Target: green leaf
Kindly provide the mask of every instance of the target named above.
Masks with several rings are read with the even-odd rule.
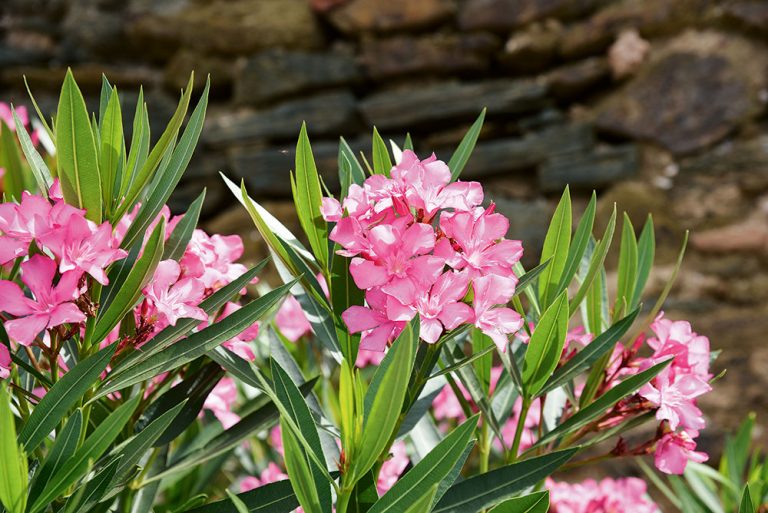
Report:
[[[102,201],[101,180],[97,157],[97,150],[85,101],[70,70],[68,69],[61,92],[57,113],[55,136],[58,175],[61,180],[62,192],[67,203],[86,210],[88,219],[100,224],[102,217]]]
[[[590,287],[596,275],[603,269],[603,265],[612,241],[615,228],[616,214],[615,205],[612,214],[602,238],[597,244],[589,264],[587,272],[577,292],[570,301],[570,308],[571,316],[576,311]]]
[[[141,363],[148,361],[161,351],[172,345],[190,331],[201,323],[198,319],[183,318],[178,320],[175,326],[168,326],[143,345],[140,351],[134,351],[122,359],[118,359],[112,367],[110,378],[115,378],[130,369]],[[224,287],[220,289],[200,303],[199,307],[209,315],[215,314],[259,273],[270,259],[267,258]]]
[[[743,490],[739,507],[738,513],[756,513],[756,509],[753,503],[748,485],[746,485]]]
[[[568,256],[556,293],[566,289],[577,272],[592,235],[592,230],[594,223],[596,208],[596,194],[594,190],[590,201],[579,222],[569,249]]]
[[[419,337],[419,320],[417,316],[406,326],[391,347],[380,364],[365,395],[363,429],[359,448],[356,448],[350,471],[354,479],[358,479],[371,469],[386,448],[395,429],[405,399],[409,381],[414,364]]]
[[[484,345],[478,350],[469,356],[432,374],[428,379],[431,379],[455,372],[469,364],[475,363],[475,367],[478,375],[482,380],[483,385],[487,391],[490,378],[486,379],[487,371],[487,362],[492,360],[491,356],[496,347],[491,340],[491,345]],[[479,338],[474,329],[472,335],[474,342],[475,336]],[[482,337],[482,344],[487,344],[488,340]],[[484,374],[481,376],[480,371],[482,370]]]
[[[671,359],[655,365],[646,370],[627,378],[581,409],[551,431],[538,440],[534,447],[539,447],[565,434],[572,432],[604,414],[615,404],[620,400],[638,390],[652,379],[670,363]]]
[[[366,178],[364,169],[359,162],[356,156],[344,138],[340,136],[339,151],[339,159],[340,173],[342,166],[342,162],[345,161],[349,167],[350,180],[345,180],[344,177],[340,177],[342,186],[343,185],[348,182],[360,185],[364,182]],[[341,199],[346,196],[346,190],[342,189]]]
[[[165,234],[165,222],[163,218],[156,226],[146,242],[142,255],[128,273],[124,281],[120,283],[111,282],[106,290],[106,294],[113,297],[112,301],[107,305],[106,309],[99,312],[92,339],[93,343],[99,343],[104,339],[128,312],[132,310],[141,296],[143,287],[149,282],[153,275],[163,253]]]
[[[638,262],[638,249],[633,226],[630,219],[625,212],[623,221],[618,268],[618,280],[616,302],[616,311],[614,315],[623,315],[624,313],[619,306],[624,302],[628,307],[634,294],[634,291],[637,280]]]
[[[557,388],[574,378],[589,367],[601,357],[611,351],[622,336],[629,330],[639,313],[639,308],[636,309],[602,333],[553,373],[539,393],[545,394]]]
[[[27,458],[24,452],[17,443],[14,415],[11,409],[11,399],[8,393],[5,383],[0,383],[0,502],[9,513],[22,513],[26,510],[28,477],[27,468]]]
[[[235,507],[239,513],[249,513],[248,507],[244,504],[242,500],[240,499],[234,494],[230,490],[226,490],[227,495],[229,499]]]
[[[508,500],[500,504],[491,510],[490,513],[547,513],[549,510],[549,491],[542,491],[528,495]]]
[[[403,150],[409,150],[413,151],[414,147],[410,132],[407,133],[403,143]]]
[[[432,513],[466,513],[470,511],[477,511],[497,504],[502,501],[512,498],[524,490],[536,484],[551,474],[559,467],[565,463],[577,452],[578,448],[572,448],[525,460],[474,476],[452,486],[438,503]]]
[[[493,363],[493,352],[495,348],[493,340],[477,328],[473,328],[471,333],[472,349],[472,355],[468,358],[473,362],[476,373],[480,379],[484,390],[486,394],[490,394],[491,378],[491,370]]]
[[[182,258],[197,225],[206,193],[204,188],[200,195],[195,199],[181,219],[176,225],[165,243],[162,260],[172,259],[177,261]]]
[[[451,171],[451,181],[457,181],[471,155],[474,149],[483,125],[487,109],[484,107],[481,113],[465,135],[449,161],[448,166]]]
[[[82,412],[78,409],[68,420],[63,429],[58,433],[50,452],[46,458],[41,468],[36,474],[30,490],[30,497],[37,497],[46,487],[53,475],[58,472],[63,464],[73,456],[79,444],[79,440],[82,428]]]
[[[310,245],[317,260],[324,269],[328,267],[328,226],[321,213],[322,192],[319,177],[307,132],[306,123],[302,123],[301,130],[296,148],[295,167],[295,177],[291,174],[291,181],[294,200],[299,221],[309,241]]]
[[[522,370],[523,392],[527,398],[535,397],[552,374],[558,363],[562,352],[568,327],[569,310],[568,305],[567,291],[563,291],[560,295],[543,314],[532,335],[526,352]]]
[[[271,366],[274,388],[277,398],[286,409],[291,419],[301,430],[301,434],[309,445],[309,449],[314,453],[315,458],[311,458],[306,452],[307,450],[297,439],[298,434],[285,423],[285,419],[281,419],[287,471],[302,506],[308,512],[320,512],[331,513],[331,495],[329,483],[325,478],[324,468],[317,468],[316,460],[324,462],[325,458],[315,422],[300,391],[279,364],[273,358]]]
[[[385,142],[375,127],[373,128],[373,170],[374,174],[382,174],[389,177],[392,166],[392,164],[388,150]]]
[[[107,212],[111,212],[112,207],[118,199],[119,191],[115,191],[116,183],[116,177],[123,171],[119,171],[120,167],[124,165],[125,153],[125,142],[123,132],[122,114],[117,89],[113,88],[104,115],[100,117],[100,132],[101,145],[99,157],[99,166],[101,178],[101,186],[104,204]]]
[[[433,486],[423,495],[405,507],[404,513],[428,513],[431,511],[434,500],[439,488],[438,483]]]
[[[550,263],[552,259],[548,259],[530,270],[521,275],[515,289],[515,296],[519,295],[529,287],[535,284],[537,279]]]
[[[370,509],[369,513],[396,513],[405,509],[408,505],[418,501],[425,496],[433,497],[436,492],[436,488],[449,474],[457,464],[462,463],[461,458],[467,455],[466,447],[470,444],[470,440],[477,424],[478,417],[474,416],[455,429],[438,444],[432,451],[396,482],[392,488]]]
[[[550,263],[540,276],[539,283],[539,297],[542,309],[546,309],[555,297],[557,287],[566,265],[568,257],[571,237],[572,215],[570,194],[567,186],[564,192],[551,220],[545,239],[540,262],[552,259]]]
[[[222,343],[236,336],[262,318],[276,306],[292,284],[274,289],[263,296],[254,300],[226,317],[200,331],[196,332],[155,354],[149,360],[145,360],[130,367],[116,377],[109,376],[96,397],[101,397],[179,367],[204,355]]]
[[[299,505],[289,480],[282,480],[262,486],[251,491],[236,496],[248,507],[251,513],[289,513],[298,507]],[[188,510],[187,513],[238,513],[236,507],[229,500],[225,499],[211,504]]]
[[[47,199],[48,191],[53,183],[50,171],[42,158],[35,148],[25,127],[15,110],[12,111],[16,129],[16,133],[20,143],[23,152],[29,165],[38,186],[40,194]]]
[[[210,80],[209,78],[198,103],[191,116],[188,124],[177,145],[168,159],[163,159],[149,188],[148,196],[142,203],[136,216],[127,231],[121,244],[123,248],[131,247],[134,242],[144,236],[146,229],[153,223],[179,182],[191,159],[201,133],[208,103],[208,95],[210,88]]]
[[[118,198],[123,198],[127,192],[139,170],[144,164],[149,154],[150,134],[150,129],[147,110],[143,96],[143,89],[140,88],[136,104],[132,128],[132,134],[129,153],[126,165],[122,173],[116,179],[116,183],[120,184]],[[113,215],[110,219],[114,225],[118,222],[121,216]]]
[[[34,409],[24,425],[19,435],[19,441],[29,451],[34,450],[67,414],[68,410],[78,401],[82,399],[86,393],[99,379],[101,374],[106,368],[117,347],[114,343],[79,363],[67,372],[46,394]]]
[[[115,440],[131,417],[142,396],[137,396],[121,405],[102,422],[96,428],[83,444],[58,472],[52,476],[49,484],[41,494],[35,497],[35,501],[30,508],[30,513],[41,511],[54,499],[60,496],[65,490],[79,479],[87,474],[94,461],[104,453]]]
[[[635,308],[639,303],[653,265],[655,254],[655,237],[653,220],[650,214],[649,215],[638,240],[638,257],[637,280],[635,286],[633,295],[629,304],[629,308]]]
[[[335,254],[335,250],[340,249],[339,245],[334,245],[334,250],[331,256],[330,295],[333,312],[344,312],[350,307],[356,305],[361,306],[364,302],[364,291],[356,286],[349,271],[349,266],[351,259]],[[345,327],[341,327],[336,330],[340,348],[345,358],[350,362],[355,362],[359,346],[359,335],[352,335]]]
[[[21,199],[21,194],[24,189],[24,178],[21,159],[14,134],[4,121],[0,119],[0,167],[6,171],[3,177],[3,187],[6,197],[18,201]]]
[[[88,508],[99,502],[108,492],[117,472],[121,458],[117,458],[95,474],[93,478],[83,485],[81,485],[76,493],[71,496],[67,501],[65,509],[65,513],[75,513],[81,511],[90,511]]]
[[[112,218],[113,222],[119,219],[134,206],[142,191],[149,182],[153,174],[167,150],[175,140],[185,117],[190,100],[194,81],[194,74],[191,74],[189,81],[176,110],[165,130],[143,164],[133,176],[125,194],[125,198],[116,211]],[[150,135],[147,128],[147,137]]]
[[[55,139],[53,131],[47,121],[34,97],[31,92],[26,76],[23,77],[26,90],[35,110],[38,117],[50,139],[53,141]]]

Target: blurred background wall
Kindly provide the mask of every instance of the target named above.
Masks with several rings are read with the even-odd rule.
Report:
[[[409,129],[421,155],[434,151],[447,162],[451,150],[484,106],[488,108],[487,123],[463,178],[482,180],[501,211],[512,219],[511,237],[525,240],[527,264],[535,261],[552,209],[564,186],[570,183],[580,209],[594,188],[600,193],[601,230],[615,201],[640,227],[650,211],[658,229],[658,266],[652,278],[652,292],[658,294],[669,276],[685,228],[693,231],[684,269],[667,304],[670,316],[688,319],[723,352],[716,368],[730,370],[702,406],[711,419],[703,444],[711,447],[750,410],[762,411],[758,419],[767,422],[768,352],[768,258],[768,1],[742,0],[99,0],[1,0],[0,24],[0,99],[28,105],[22,79],[24,74],[44,110],[54,107],[65,68],[70,65],[94,110],[103,71],[125,94],[143,84],[156,136],[174,108],[178,92],[194,68],[198,89],[210,72],[214,89],[204,138],[172,206],[181,211],[203,186],[209,188],[204,215],[208,226],[222,233],[240,232],[254,249],[259,242],[247,218],[216,175],[219,170],[246,182],[253,196],[263,201],[287,223],[293,223],[288,176],[300,122],[306,118],[319,167],[330,188],[336,183],[337,136],[343,135],[354,149],[369,151],[370,126],[400,143]],[[127,94],[123,112],[131,117],[136,96]]]

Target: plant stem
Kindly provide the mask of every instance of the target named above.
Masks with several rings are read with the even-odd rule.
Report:
[[[518,456],[521,439],[525,426],[525,421],[532,401],[529,398],[523,397],[521,410],[515,432],[513,444],[507,459],[509,463],[514,463]]]
[[[488,430],[487,423],[483,422],[480,427],[480,438],[479,443],[480,457],[479,468],[481,473],[487,472],[489,468],[489,463],[491,439],[488,435]]]

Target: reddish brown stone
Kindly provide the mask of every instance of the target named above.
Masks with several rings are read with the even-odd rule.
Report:
[[[334,26],[345,33],[356,34],[367,32],[382,32],[416,28],[431,25],[445,20],[455,12],[455,0],[351,0],[332,10],[328,14],[328,18]]]

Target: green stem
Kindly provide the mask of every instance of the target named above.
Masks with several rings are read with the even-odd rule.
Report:
[[[480,439],[479,443],[480,457],[479,468],[481,473],[486,473],[489,469],[489,464],[491,440],[492,437],[488,437],[488,430],[487,423],[483,422],[480,427]]]
[[[507,459],[509,463],[514,463],[518,456],[522,435],[525,428],[525,421],[532,401],[528,398],[524,397],[522,401],[522,406],[515,433],[513,444]]]

